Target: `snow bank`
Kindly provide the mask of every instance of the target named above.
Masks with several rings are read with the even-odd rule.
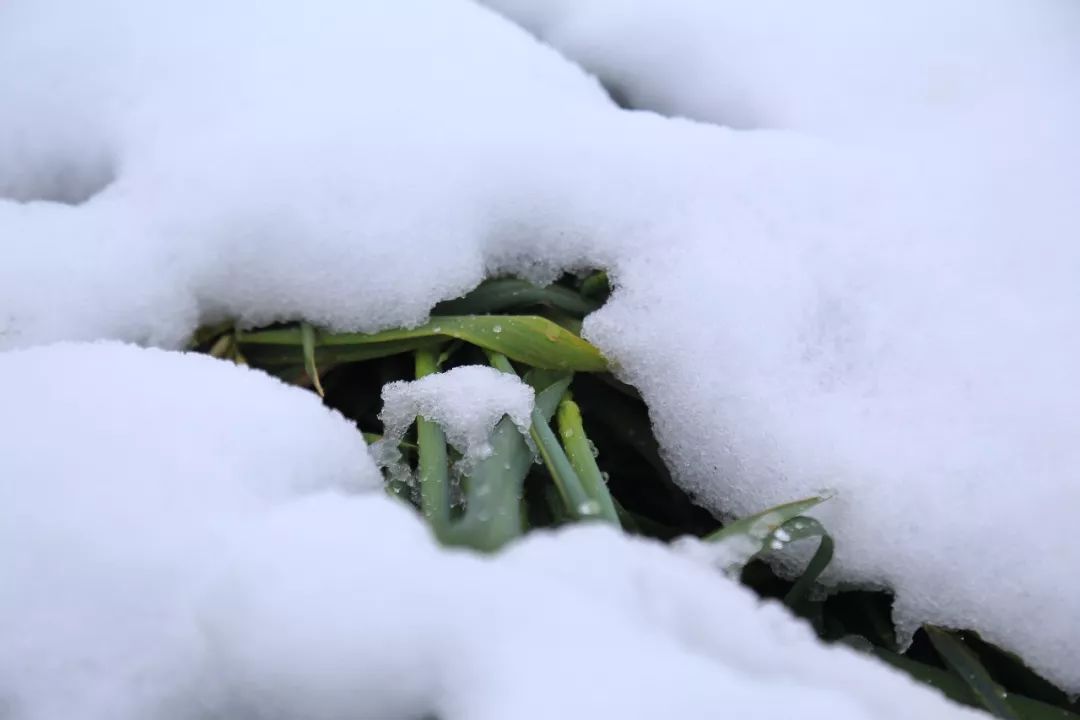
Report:
[[[745,513],[825,488],[839,495],[819,513],[839,540],[834,576],[897,589],[896,618],[903,634],[925,621],[978,629],[1072,691],[1080,690],[1080,669],[1073,660],[1076,585],[1060,586],[1060,569],[1080,563],[1080,551],[1049,536],[1045,528],[1069,526],[1069,510],[1080,502],[1080,453],[1071,439],[1080,431],[1080,389],[1070,376],[1080,357],[1078,314],[1080,194],[1080,6],[1067,0],[742,2],[634,0],[487,0],[593,72],[631,106],[737,127],[795,130],[858,154],[862,169],[802,167],[791,148],[776,167],[790,177],[757,182],[772,160],[723,157],[743,178],[719,190],[714,233],[741,240],[737,248],[683,250],[663,271],[679,285],[621,275],[624,296],[586,326],[589,336],[624,365],[628,378],[645,389],[668,458],[711,508]],[[644,316],[685,319],[629,340],[622,329],[640,326]],[[731,202],[757,211],[733,221]],[[650,346],[682,348],[674,358],[651,351]],[[743,136],[741,147],[780,145]],[[700,383],[705,356],[713,383]]]
[[[492,451],[489,441],[492,430],[504,416],[508,416],[524,435],[528,436],[534,397],[534,390],[515,376],[486,366],[462,366],[411,381],[390,382],[382,388],[383,408],[378,416],[384,425],[387,446],[396,446],[419,415],[438,424],[446,435],[446,440],[461,453],[467,462],[474,462],[489,456]]]
[[[262,514],[294,497],[333,489],[345,493],[381,487],[382,481],[355,427],[308,394],[264,375],[203,356],[178,354],[114,344],[52,346],[0,354],[0,506],[0,568],[0,631],[6,640],[0,653],[0,707],[5,718],[139,718],[138,709],[162,700],[177,674],[185,674],[199,633],[189,610],[228,539]]]
[[[720,706],[771,718],[788,717],[792,706],[840,718],[975,717],[904,677],[846,650],[824,648],[804,625],[703,565],[691,564],[656,544],[628,540],[611,531],[588,527],[533,538],[494,559],[439,549],[416,514],[376,489],[381,483],[355,428],[306,393],[223,361],[112,344],[54,346],[0,354],[3,431],[0,442],[0,627],[0,709],[11,720],[250,717],[271,718],[442,718],[655,717],[663,710],[687,718],[712,717]]]
[[[980,717],[977,713],[948,704],[924,688],[843,648],[822,648],[807,627],[706,566],[688,562],[655,543],[628,539],[607,528],[577,527],[553,534],[537,533],[493,559],[460,552],[436,550],[414,516],[384,500],[314,499],[277,513],[242,546],[205,615],[213,645],[220,648],[213,671],[224,682],[236,708],[256,715],[271,708],[277,717],[419,717],[430,711],[446,719],[652,717],[712,718],[720,707],[744,716],[785,719],[796,708],[810,717],[907,718],[912,710],[928,717]]]
[[[176,346],[201,322],[232,315],[249,324],[299,316],[335,328],[368,329],[419,322],[434,302],[467,291],[489,272],[513,272],[543,279],[564,268],[607,267],[617,286],[610,303],[587,320],[586,332],[647,399],[667,460],[681,483],[714,510],[742,515],[828,487],[837,493],[819,514],[838,541],[834,578],[895,587],[899,620],[970,627],[1011,649],[1063,686],[1080,692],[1074,583],[1059,570],[1080,565],[1080,549],[1057,538],[1080,500],[1080,387],[1072,380],[1080,359],[1075,286],[1080,270],[1077,145],[1069,128],[1080,68],[1048,23],[1070,30],[1061,5],[995,3],[989,20],[966,26],[961,4],[946,4],[934,19],[952,30],[940,43],[879,43],[881,36],[793,22],[815,49],[852,36],[808,75],[785,79],[793,58],[761,52],[732,25],[733,52],[752,52],[741,79],[771,103],[731,101],[750,125],[803,130],[742,132],[615,109],[594,80],[501,18],[467,2],[420,0],[383,3],[240,1],[8,0],[0,9],[0,190],[0,348],[64,339],[113,338]],[[976,70],[1001,36],[1021,78],[1039,78],[1019,95],[1024,113],[978,115],[1021,85],[1008,80],[999,97],[956,114],[912,111],[912,131],[904,131],[909,85],[881,81],[881,106],[856,112],[875,68],[932,67],[941,46]],[[960,73],[955,98],[997,87],[999,62],[987,76]],[[768,30],[765,14],[731,5],[730,16]],[[890,5],[888,19],[926,11],[923,3]],[[682,80],[671,87],[671,108],[692,92]],[[680,39],[682,30],[656,18],[648,27]],[[870,23],[867,13],[837,1],[833,9]],[[905,54],[900,62],[861,49],[881,46]],[[834,67],[859,67],[851,85]],[[924,28],[917,14],[895,27]],[[711,120],[710,101],[692,113]],[[629,64],[623,85],[639,82]],[[869,126],[893,118],[879,135]],[[729,73],[744,67],[732,54]]]
[[[1070,68],[1077,60],[1080,11],[1070,0],[819,0],[813,3],[766,0],[483,0],[592,71],[628,105],[745,129],[778,128],[808,131],[848,142],[892,132],[974,131],[1023,118],[1034,132],[1063,120],[1060,113],[1076,103],[1075,93],[1060,93],[1071,84]]]

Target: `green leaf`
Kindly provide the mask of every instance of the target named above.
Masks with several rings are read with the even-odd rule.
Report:
[[[1023,720],[1007,701],[1008,694],[1001,686],[997,684],[974,653],[950,633],[943,629],[929,625],[923,627],[935,649],[944,661],[957,676],[967,684],[979,705],[995,716],[1007,720]]]
[[[549,425],[549,420],[544,417],[542,408],[534,405],[531,417],[530,435],[553,480],[556,487],[571,516],[578,520],[597,518],[601,509],[590,497]],[[516,375],[512,366],[505,356],[494,352],[488,354],[492,365],[503,372]]]
[[[787,544],[815,537],[820,538],[819,546],[803,573],[784,597],[785,604],[798,614],[813,585],[832,559],[835,546],[831,537],[816,519],[799,515],[786,522],[774,533],[772,542]]]
[[[389,330],[372,334],[350,333],[317,333],[314,356],[320,363],[351,362],[383,357],[437,345],[448,339],[461,340],[536,368],[567,371],[601,372],[607,369],[606,361],[594,346],[548,319],[536,316],[488,315],[438,317],[417,328]],[[297,363],[303,360],[303,336],[299,326],[243,333],[239,336],[240,344],[253,363],[272,365]]]
[[[495,427],[489,440],[492,450],[492,454],[478,462],[466,479],[466,505],[464,517],[453,527],[448,535],[450,543],[488,552],[497,550],[521,534],[523,527],[521,503],[525,479],[533,463],[533,455],[517,426],[507,417],[503,417]]]
[[[730,559],[725,570],[730,573],[739,570],[747,563],[775,542],[782,547],[783,541],[774,538],[776,531],[787,522],[800,515],[827,499],[823,497],[811,497],[774,507],[764,511],[735,521],[703,538],[707,542],[726,545],[731,552]]]
[[[580,290],[582,296],[597,302],[604,302],[610,294],[611,290],[610,282],[606,272],[598,272],[589,276],[582,282]]]
[[[604,479],[593,454],[593,449],[585,433],[580,409],[567,392],[558,407],[558,428],[568,459],[589,497],[598,509],[597,517],[618,527],[620,523],[617,511]]]
[[[367,445],[372,445],[383,440],[384,436],[378,433],[362,432],[362,435]],[[403,439],[397,445],[399,449],[405,451],[416,452],[418,448],[415,444]]]
[[[214,341],[218,339],[223,335],[231,335],[235,326],[233,320],[225,320],[211,325],[199,327],[190,339],[187,345],[187,349],[194,350],[212,345]]]
[[[422,417],[417,417],[417,435],[419,480],[421,501],[421,510],[432,526],[437,538],[444,541],[448,538],[450,527],[450,494],[447,450],[445,437],[442,430],[437,424]],[[437,352],[429,350],[419,350],[415,355],[416,377],[420,378],[437,372]]]
[[[322,386],[315,358],[315,348],[316,340],[315,329],[309,323],[303,322],[300,326],[302,349],[304,360],[305,371],[310,379],[314,388],[320,397],[325,397],[325,393]]]
[[[460,298],[440,303],[433,311],[432,315],[462,315],[483,314],[539,305],[555,308],[579,317],[586,315],[599,307],[599,303],[583,297],[572,290],[556,285],[541,287],[520,279],[510,278],[498,278],[483,282],[477,288]]]
[[[545,423],[549,423],[555,414],[560,402],[567,391],[573,376],[569,374],[564,374],[555,379],[544,387],[536,392],[534,403]]]
[[[968,687],[948,671],[913,660],[907,657],[883,648],[872,646],[868,651],[881,660],[904,672],[919,681],[935,688],[956,702],[967,705],[973,704],[974,700]]]
[[[956,675],[949,671],[914,660],[886,649],[875,646],[868,651],[881,660],[903,671],[915,679],[937,689],[956,702],[967,705],[978,705],[977,701],[970,685]],[[1019,720],[1080,720],[1080,716],[1067,710],[1021,695],[1009,692],[1006,701]]]

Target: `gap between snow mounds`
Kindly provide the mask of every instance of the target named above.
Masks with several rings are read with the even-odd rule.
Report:
[[[596,309],[606,292],[603,272],[541,288],[510,278],[487,281],[464,297],[439,304],[430,322],[420,328],[365,335],[312,332],[310,361],[301,360],[302,333],[291,327],[237,334],[225,327],[201,335],[199,347],[221,356],[243,358],[283,377],[311,386],[310,377],[322,376],[326,402],[351,417],[380,448],[376,455],[391,469],[390,492],[420,508],[442,542],[491,552],[523,534],[582,519],[572,513],[579,507],[565,491],[570,478],[544,458],[549,474],[533,465],[534,456],[512,424],[487,437],[504,412],[523,418],[532,389],[545,417],[559,408],[558,432],[568,454],[570,438],[580,439],[584,455],[594,458],[592,471],[570,459],[581,481],[593,475],[608,491],[601,494],[615,513],[607,519],[630,532],[664,540],[714,532],[716,520],[688,515],[686,497],[673,503],[671,482],[652,435],[647,410],[633,389],[589,372],[566,376],[567,368],[594,372],[604,368],[556,338],[573,339],[541,316],[550,316],[564,327],[578,328],[582,316]],[[869,650],[964,704],[978,704],[961,679],[933,664],[937,656],[921,633],[911,653],[897,654],[896,631],[888,617],[892,596],[846,591],[826,601],[806,602],[805,587],[828,565],[832,542],[794,586],[777,578],[764,563],[754,563],[742,573],[743,582],[765,597],[779,598],[812,623],[821,637],[829,641],[861,642]],[[1067,699],[994,647],[967,639],[995,670],[988,683],[1000,682],[1020,716],[1070,707]],[[793,539],[778,531],[772,540],[734,522],[715,536],[732,536],[739,547],[737,567],[769,545],[785,545]],[[512,376],[496,374],[479,348],[505,353],[522,363],[528,387]],[[752,528],[803,512],[820,499],[775,508],[745,521]],[[574,427],[565,424],[559,399],[568,388],[587,421]],[[733,560],[729,547],[689,543],[710,563]],[[797,518],[788,529],[802,538],[828,531],[807,518]],[[402,443],[405,429],[418,414],[445,433],[445,439],[422,428]],[[525,315],[460,315],[466,312],[504,312],[512,308]],[[461,461],[446,456],[446,442],[461,451]],[[415,382],[402,382],[415,372],[411,349],[418,341]],[[382,389],[384,408],[380,411],[375,400],[387,379]],[[423,373],[442,372],[421,376],[420,355],[427,357]],[[549,387],[561,377],[571,386]]]

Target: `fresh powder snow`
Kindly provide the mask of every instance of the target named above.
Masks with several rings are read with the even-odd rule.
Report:
[[[682,559],[658,543],[630,539],[609,528],[583,527],[534,535],[494,558],[439,548],[417,513],[387,494],[355,428],[308,393],[256,372],[209,358],[115,344],[63,344],[0,354],[0,387],[6,422],[0,437],[0,627],[0,712],[12,720],[203,720],[220,717],[341,719],[438,717],[447,720],[608,716],[713,718],[719,708],[735,708],[744,716],[785,718],[791,710],[850,720],[979,717],[900,674],[843,647],[825,648],[806,625],[704,565]]]
[[[58,345],[0,353],[0,395],[3,399],[0,457],[0,562],[5,580],[0,585],[0,716],[16,719],[155,717],[152,711],[194,667],[192,656],[205,642],[192,609],[215,564],[235,536],[271,509],[298,497],[323,492],[350,494],[382,488],[382,480],[353,424],[322,406],[311,394],[264,375],[201,355],[175,353],[112,343]]]
[[[439,424],[451,446],[460,452],[467,463],[473,463],[491,455],[490,436],[497,423],[504,417],[509,417],[527,438],[534,401],[534,390],[517,377],[491,367],[470,365],[453,368],[445,372],[435,373],[413,381],[399,381],[386,384],[382,390],[383,407],[379,417],[385,428],[384,449],[395,448],[418,416]]]
[[[657,3],[558,3],[496,3],[567,57],[494,12],[462,0],[255,2],[93,0],[7,0],[0,16],[0,349],[107,338],[178,348],[199,324],[229,317],[249,325],[300,318],[335,329],[366,330],[420,323],[435,302],[459,295],[490,274],[512,273],[544,281],[567,269],[606,268],[616,287],[610,302],[586,320],[585,333],[647,401],[666,458],[681,485],[720,515],[742,515],[827,489],[835,496],[816,513],[837,541],[831,580],[893,589],[902,630],[926,621],[978,630],[1066,689],[1079,693],[1077,586],[1060,569],[1080,566],[1079,546],[1058,539],[1080,503],[1080,399],[1076,285],[1080,272],[1080,158],[1076,5],[1050,2],[935,3],[881,3],[883,23],[852,2],[830,1],[827,22],[771,22],[772,15],[744,4],[677,3],[689,21],[666,20]],[[197,461],[250,482],[281,447],[271,436],[229,461],[206,420],[224,403],[210,398],[146,440],[168,457],[152,481],[181,483],[200,466],[172,474],[173,433]],[[249,651],[222,649],[269,694],[305,681],[287,656],[255,665],[261,634],[253,625]],[[115,443],[55,472],[54,482],[109,481],[144,421]],[[103,393],[92,425],[123,421],[124,384]],[[39,420],[56,442],[89,428],[49,424],[69,411],[59,399]],[[304,616],[275,605],[265,615],[303,641]],[[2,354],[5,383],[27,384],[26,354]],[[5,398],[4,417],[20,438],[27,412]],[[633,111],[621,110],[573,59],[599,75]],[[177,523],[176,563],[187,527],[182,507],[157,519]],[[314,572],[363,572],[363,562],[348,557]],[[229,614],[207,610],[225,644],[231,643]],[[83,365],[73,357],[37,385],[69,377]],[[198,382],[177,371],[177,392],[194,399]],[[512,560],[450,560],[432,550],[432,563],[513,564]],[[687,670],[687,697],[706,701],[708,689],[688,689],[703,674]],[[106,547],[98,562],[137,579]],[[373,533],[380,562],[405,564]],[[320,456],[307,424],[296,446]],[[733,40],[705,52],[712,27]],[[0,678],[0,688],[25,687],[13,669]],[[363,478],[370,461],[341,460]],[[931,25],[933,42],[904,42]],[[311,608],[339,600],[310,591]],[[294,529],[322,526],[312,510]]]
[[[587,324],[587,335],[624,365],[627,378],[645,390],[666,456],[682,481],[714,509],[742,514],[825,488],[838,495],[818,513],[839,542],[834,578],[894,588],[901,634],[925,622],[979,630],[1073,692],[1080,691],[1080,666],[1075,661],[1078,587],[1062,586],[1059,569],[1080,564],[1080,550],[1053,537],[1080,503],[1080,386],[1071,377],[1079,359],[1080,226],[1080,5],[1070,0],[824,0],[812,3],[687,0],[486,0],[594,73],[628,106],[750,130],[787,130],[858,153],[868,174],[860,181],[836,168],[814,170],[820,181],[789,167],[797,198],[753,184],[744,164],[742,186],[715,194],[756,204],[758,227],[723,219],[710,224],[717,233],[742,239],[737,251],[725,244],[677,254],[679,269],[665,271],[671,282],[621,277],[625,294],[643,298],[633,310],[625,297]],[[641,322],[643,306],[654,318],[686,318],[676,327]],[[630,327],[651,329],[648,338],[626,339]],[[672,356],[650,351],[649,345],[682,349]],[[701,389],[703,369],[715,381]]]

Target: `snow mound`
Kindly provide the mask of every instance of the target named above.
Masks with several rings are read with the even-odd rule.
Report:
[[[493,559],[439,548],[416,513],[379,492],[356,493],[379,483],[358,432],[307,393],[218,360],[112,344],[60,345],[0,354],[4,431],[0,436],[0,630],[0,708],[9,720],[253,717],[493,719],[511,717],[653,717],[668,710],[683,718],[712,717],[720,706],[766,718],[788,717],[792,707],[852,720],[910,717],[975,717],[908,679],[846,649],[823,647],[804,624],[705,567],[681,559],[658,544],[629,540],[608,529],[584,528],[533,537]]]
[[[586,324],[588,337],[621,362],[626,378],[645,390],[665,453],[681,481],[714,509],[742,515],[825,489],[838,497],[817,511],[839,542],[831,577],[896,589],[895,615],[903,635],[925,622],[978,629],[1072,691],[1080,691],[1080,669],[1072,657],[1076,586],[1062,583],[1060,569],[1080,563],[1080,551],[1045,534],[1044,527],[1069,527],[1068,509],[1080,504],[1080,453],[1070,438],[1080,433],[1080,392],[1068,369],[1080,360],[1077,299],[1080,171],[1080,41],[1080,5],[1068,0],[967,0],[756,2],[693,0],[485,0],[588,69],[629,106],[735,127],[791,130],[834,143],[829,149],[788,146],[781,161],[768,153],[791,141],[776,134],[747,134],[718,161],[739,169],[730,183],[702,180],[716,196],[715,220],[702,211],[696,239],[680,238],[679,253],[641,252],[621,279],[621,296]]]
[[[0,707],[5,718],[115,718],[140,716],[134,709],[159,700],[177,672],[187,672],[187,654],[199,634],[189,610],[207,573],[233,534],[264,512],[295,497],[331,489],[350,492],[380,488],[382,481],[356,428],[309,394],[262,374],[204,356],[179,354],[115,344],[52,346],[0,354],[0,426],[0,563],[6,578],[0,586],[0,631],[6,639],[0,654]]]
[[[510,272],[544,280],[567,268],[607,267],[617,289],[609,303],[586,321],[585,331],[648,401],[659,440],[679,482],[713,510],[740,516],[828,488],[837,496],[816,513],[838,541],[833,579],[895,588],[898,619],[907,630],[922,621],[976,629],[1064,687],[1080,692],[1078,584],[1060,569],[1080,566],[1080,546],[1059,540],[1080,501],[1080,399],[1076,280],[1080,273],[1080,162],[1076,44],[1061,43],[1075,16],[1057,3],[995,1],[969,25],[973,3],[949,0],[924,23],[929,3],[885,3],[886,30],[847,33],[844,22],[872,23],[872,13],[836,0],[812,23],[796,8],[771,36],[803,43],[740,41],[744,27],[771,33],[773,14],[725,2],[725,75],[681,69],[678,53],[656,67],[660,85],[672,80],[668,104],[628,97],[672,111],[692,94],[704,104],[683,113],[723,122],[728,104],[750,125],[786,129],[743,132],[615,108],[594,79],[504,19],[465,0],[400,0],[396,3],[174,0],[9,0],[0,6],[0,348],[65,339],[113,338],[176,347],[201,323],[231,316],[248,325],[299,317],[334,328],[366,330],[421,322],[434,303],[467,291],[488,274]],[[625,94],[657,85],[635,58],[635,46],[599,20],[621,18],[694,53],[702,37],[644,2],[615,6],[583,1],[563,6],[567,18],[580,7],[582,33],[619,73]],[[963,70],[947,98],[976,97],[942,113],[909,102],[912,84],[893,80],[904,67],[932,68],[947,55]],[[944,39],[907,43],[903,38],[932,25]],[[557,3],[518,4],[540,22]],[[724,92],[734,84],[754,88],[753,103]],[[685,16],[706,29],[716,14]],[[1005,37],[1001,60],[985,52]]]
[[[326,718],[436,716],[450,720],[628,717],[713,718],[718,707],[749,717],[788,718],[795,707],[810,717],[868,718],[974,718],[982,715],[947,703],[935,693],[842,647],[822,647],[807,626],[706,566],[684,560],[657,543],[627,538],[608,528],[581,526],[554,533],[535,533],[494,558],[437,549],[411,513],[385,499],[313,498],[274,513],[260,531],[242,542],[202,613],[214,653],[211,669],[239,714]]]
[[[447,442],[460,452],[467,464],[489,457],[492,451],[489,441],[493,429],[504,416],[508,416],[524,435],[528,436],[535,391],[517,377],[486,366],[461,366],[412,381],[400,381],[389,383],[382,388],[383,408],[379,416],[384,425],[386,447],[396,447],[411,424],[420,416],[439,425],[445,434]]]
[[[848,142],[889,133],[937,133],[946,127],[960,132],[1027,122],[1033,131],[1065,119],[1060,113],[1076,103],[1076,93],[1060,93],[1071,84],[1070,66],[1077,61],[1080,9],[1071,0],[823,0],[811,3],[772,0],[483,0],[596,74],[620,99],[634,107],[746,129],[777,128],[808,131]]]

